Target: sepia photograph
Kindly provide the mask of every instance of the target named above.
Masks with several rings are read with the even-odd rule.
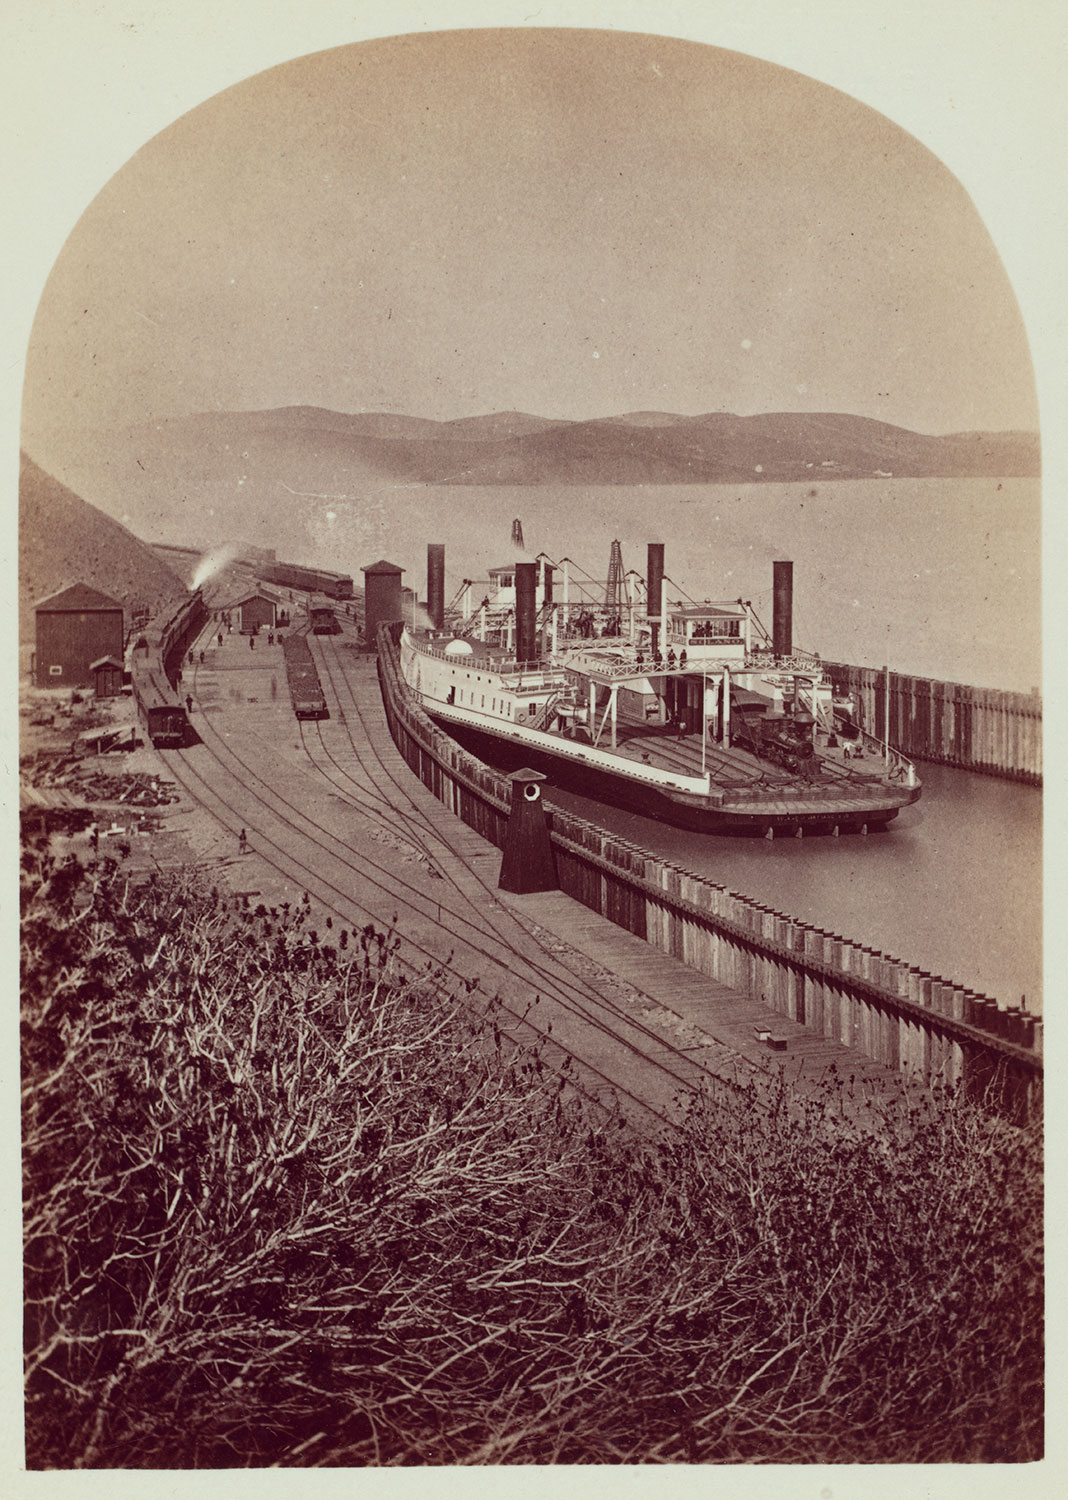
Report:
[[[18,868],[20,1138],[8,1139],[23,1361],[7,1417],[22,1479],[56,1471],[596,1469],[796,1471],[813,1496],[868,1493],[895,1466],[981,1494],[1040,1493],[1047,1469],[1043,1131],[1044,945],[1057,925],[1043,852],[1043,562],[1054,433],[1033,314],[1036,119],[996,135],[1036,44],[961,40],[964,122],[930,45],[965,26],[965,9],[942,3],[886,29],[875,6],[815,8],[824,56],[777,2],[745,21],[651,6],[433,9],[306,19],[278,0],[274,38],[247,4],[185,20],[105,6],[77,35],[101,37],[99,123],[68,106],[62,151],[75,176],[39,235],[17,349],[9,497],[18,594],[10,869]],[[958,149],[972,130],[1015,218]],[[55,18],[24,24],[33,56],[62,31]],[[169,83],[162,38],[186,48]]]

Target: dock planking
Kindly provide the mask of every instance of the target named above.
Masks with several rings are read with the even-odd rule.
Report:
[[[792,1081],[805,1088],[813,1087],[834,1068],[839,1076],[850,1077],[874,1091],[899,1094],[903,1083],[897,1073],[854,1050],[814,1032],[774,1010],[656,950],[649,944],[559,892],[501,897],[512,909],[527,915],[557,937],[707,1037],[751,1065],[781,1067]],[[785,1051],[774,1049],[758,1036],[761,1029],[772,1039],[786,1041]]]

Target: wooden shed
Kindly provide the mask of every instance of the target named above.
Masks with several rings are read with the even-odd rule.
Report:
[[[239,614],[239,631],[244,634],[254,634],[261,628],[274,630],[277,619],[277,608],[276,601],[265,593],[257,592],[246,597],[231,608]]]
[[[101,698],[121,695],[123,687],[123,666],[121,660],[109,655],[96,659],[90,666],[95,696]]]
[[[36,647],[34,662],[34,680],[37,686],[88,687],[93,685],[93,663],[109,656],[121,662],[124,645],[124,611],[122,603],[82,583],[77,583],[35,605]]]

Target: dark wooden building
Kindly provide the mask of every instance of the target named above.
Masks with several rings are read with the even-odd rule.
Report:
[[[34,660],[34,681],[38,686],[89,687],[94,685],[92,664],[107,656],[122,661],[124,646],[124,610],[120,602],[82,583],[77,583],[35,606],[36,648]]]
[[[378,625],[403,620],[401,580],[403,569],[389,562],[383,560],[361,569],[365,579],[365,640],[368,648],[374,649]]]

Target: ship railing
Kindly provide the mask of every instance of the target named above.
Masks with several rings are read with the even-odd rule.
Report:
[[[858,738],[866,756],[878,769],[877,773],[886,779],[906,787],[916,787],[919,783],[915,765],[904,754],[868,732],[862,730]],[[874,770],[868,774],[876,774]]]
[[[450,653],[443,647],[431,642],[421,640],[414,645],[420,654],[448,662],[452,666],[492,672],[500,677],[511,687],[519,691],[535,691],[562,684],[563,677],[561,669],[527,668],[514,657],[473,654],[460,656]]]
[[[810,676],[823,674],[823,665],[819,657],[813,653],[803,652],[795,652],[785,656],[777,656],[769,651],[758,650],[747,652],[744,663],[744,669],[748,671],[774,671],[793,672]]]
[[[650,670],[642,666],[637,666],[635,661],[614,653],[610,654],[592,653],[588,651],[563,650],[558,654],[560,667],[570,672],[596,675],[599,679],[610,680],[631,678]]]
[[[557,652],[558,664],[569,672],[596,679],[601,683],[624,682],[628,680],[674,675],[700,675],[701,664],[697,662],[680,665],[676,659],[670,663],[663,656],[658,660],[644,653],[639,656],[637,652],[627,655],[620,651],[602,653],[564,648]]]
[[[637,676],[712,676],[727,667],[734,674],[747,671],[796,673],[813,679],[822,676],[822,665],[817,657],[806,654],[797,654],[787,657],[775,657],[768,653],[749,653],[742,657],[726,655],[711,658],[698,653],[688,654],[685,662],[680,662],[676,652],[671,662],[663,654],[658,660],[644,652],[619,650],[603,653],[587,649],[562,646],[558,651],[558,658],[569,670],[587,673],[605,681],[623,680]]]
[[[563,674],[557,670],[543,671],[524,670],[520,664],[514,663],[495,664],[494,670],[508,688],[520,695],[548,690],[562,690],[565,685]]]

